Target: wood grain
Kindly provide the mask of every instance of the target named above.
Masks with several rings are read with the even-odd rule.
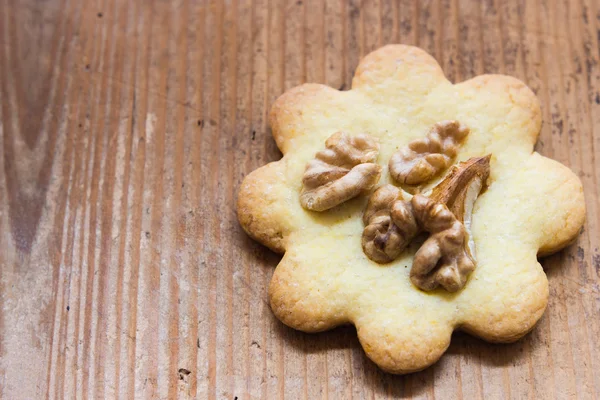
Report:
[[[600,186],[600,4],[591,0],[401,0],[232,0],[228,1],[158,0],[0,0],[0,397],[8,399],[53,398],[211,398],[224,399],[295,398],[560,399],[600,398]],[[550,280],[549,309],[533,332],[514,345],[491,345],[457,332],[443,360],[425,371],[401,377],[384,374],[365,358],[351,326],[312,336],[286,328],[273,317],[266,301],[267,282],[280,258],[248,238],[238,226],[234,207],[237,190],[245,174],[280,157],[265,120],[269,107],[282,92],[303,82],[321,82],[343,90],[350,88],[352,74],[360,58],[385,43],[405,43],[421,46],[437,58],[451,80],[460,81],[482,73],[506,73],[526,81],[542,101],[544,124],[536,150],[571,167],[584,182],[588,220],[576,244],[542,261]]]

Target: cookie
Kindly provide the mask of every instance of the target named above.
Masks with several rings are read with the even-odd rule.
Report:
[[[273,313],[287,326],[307,332],[319,332],[344,324],[354,324],[366,355],[386,372],[406,373],[423,369],[440,358],[449,345],[452,332],[457,328],[491,342],[513,342],[529,332],[544,313],[548,298],[548,280],[536,257],[557,251],[575,239],[584,221],[585,208],[581,181],[566,167],[533,151],[542,122],[539,101],[527,86],[513,77],[486,74],[458,84],[449,83],[437,62],[420,48],[390,44],[366,56],[357,68],[350,91],[339,91],[320,84],[307,84],[291,89],[275,101],[269,116],[272,133],[284,157],[253,172],[245,178],[239,192],[237,208],[240,223],[250,236],[284,256],[275,271],[268,292]],[[447,182],[466,161],[488,157],[484,188],[472,207],[470,220],[456,218],[469,233],[457,242],[459,249],[468,240],[473,243],[472,265],[468,263],[459,286],[426,285],[422,289],[414,278],[413,261],[427,239],[423,234],[406,243],[404,248],[374,261],[366,253],[361,239],[373,214],[364,215],[373,192],[388,186],[388,204],[400,216],[405,207],[429,207],[429,191],[439,183]],[[397,163],[412,162],[427,138],[438,141],[429,157],[429,167],[419,162],[423,179],[402,169]],[[430,130],[442,121],[457,121],[469,131],[456,137],[453,146],[442,149],[446,136]],[[323,193],[311,192],[351,174],[352,193],[337,188],[338,198],[321,201]],[[443,203],[436,212],[457,211],[448,203]],[[305,208],[310,200],[323,206],[317,211]],[[367,135],[378,143],[356,141],[359,135]],[[307,164],[312,163],[313,175],[307,176]],[[341,162],[337,152],[347,154]],[[302,194],[309,192],[303,205]]]

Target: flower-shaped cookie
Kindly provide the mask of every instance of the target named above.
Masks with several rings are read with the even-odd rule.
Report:
[[[348,322],[356,326],[360,341],[368,356],[383,369],[395,373],[405,373],[425,368],[435,362],[448,347],[453,329],[461,329],[491,342],[508,342],[516,340],[532,329],[543,313],[548,300],[548,281],[536,257],[559,250],[575,238],[584,221],[584,200],[580,181],[567,167],[532,151],[542,124],[539,102],[529,88],[517,79],[499,75],[485,75],[454,85],[445,78],[437,62],[425,52],[415,47],[391,44],[370,54],[359,64],[350,91],[340,91],[318,84],[305,84],[283,94],[272,107],[270,121],[274,138],[284,157],[257,170],[246,177],[239,192],[238,213],[241,224],[252,237],[274,250],[285,254],[275,271],[269,290],[272,311],[286,325],[307,332],[319,332]],[[478,198],[473,212],[472,231],[476,249],[477,266],[463,290],[453,293],[438,289],[426,293],[412,285],[408,275],[417,246],[411,246],[394,262],[382,265],[369,260],[361,249],[362,216],[369,195],[362,195],[324,212],[308,211],[301,206],[299,196],[306,164],[322,149],[327,138],[339,131],[354,135],[365,133],[379,140],[380,152],[377,162],[382,168],[378,186],[393,182],[388,171],[388,159],[402,146],[423,135],[435,122],[456,119],[471,129],[460,149],[455,163],[477,156],[492,154],[488,189]]]

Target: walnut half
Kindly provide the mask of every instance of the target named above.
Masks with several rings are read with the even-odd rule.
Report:
[[[428,181],[445,170],[450,166],[457,154],[459,143],[469,134],[469,129],[456,120],[438,122],[430,129],[425,138],[414,140],[394,153],[389,162],[390,175],[400,184],[413,186],[422,184]]]
[[[325,141],[326,149],[316,153],[315,158],[308,163],[303,178],[303,187],[300,196],[301,205],[306,209],[314,211],[325,211],[372,189],[379,180],[382,168],[374,162],[377,158],[379,151],[379,146],[375,139],[365,133],[353,136],[343,132],[336,132]]]
[[[490,172],[490,164],[491,154],[483,157],[474,157],[453,167],[441,183],[435,187],[429,197],[442,204],[446,204],[452,213],[464,224],[468,234],[468,243],[471,256],[475,258],[475,251],[473,238],[470,234],[473,208],[475,202],[487,180]]]
[[[454,292],[463,287],[469,274],[474,270],[475,264],[467,249],[467,234],[464,226],[446,206],[422,195],[417,194],[412,198],[412,203],[415,214],[424,230],[431,234],[414,256],[413,264],[410,274],[411,281],[418,287],[426,291],[435,289],[439,284],[450,292]]]
[[[411,209],[408,209],[399,189],[389,184],[378,188],[370,198],[363,216],[363,221],[366,225],[362,237],[362,245],[364,253],[372,260],[379,263],[386,263],[395,260],[411,241],[419,230]],[[399,219],[404,222],[400,224],[394,222]]]
[[[442,182],[434,188],[430,197],[415,195],[412,200],[412,204],[415,216],[424,230],[431,234],[415,255],[410,274],[412,283],[423,290],[432,290],[440,285],[450,292],[454,292],[464,287],[468,276],[475,268],[475,247],[471,232],[471,221],[474,204],[489,175],[491,155],[473,158],[454,167]]]

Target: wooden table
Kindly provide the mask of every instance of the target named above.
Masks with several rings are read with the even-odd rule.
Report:
[[[503,1],[412,1],[235,0],[220,2],[181,0],[45,0],[0,1],[0,397],[5,398],[214,398],[221,399],[286,398],[333,399],[406,397],[448,399],[600,398],[600,252],[599,248],[600,104],[600,3],[591,0]],[[383,374],[364,355],[350,326],[314,336],[287,329],[273,317],[266,300],[266,287],[279,257],[247,238],[237,223],[234,204],[239,183],[250,171],[280,157],[265,120],[269,105],[285,90],[308,80],[347,90],[360,57],[383,44],[395,42],[420,45],[438,59],[451,80],[460,81],[485,72],[512,74],[528,83],[542,101],[544,124],[536,150],[571,167],[583,180],[587,204],[587,222],[579,239],[564,251],[542,261],[549,277],[551,296],[546,314],[532,333],[513,345],[493,345],[456,333],[447,354],[432,368],[405,377]]]

